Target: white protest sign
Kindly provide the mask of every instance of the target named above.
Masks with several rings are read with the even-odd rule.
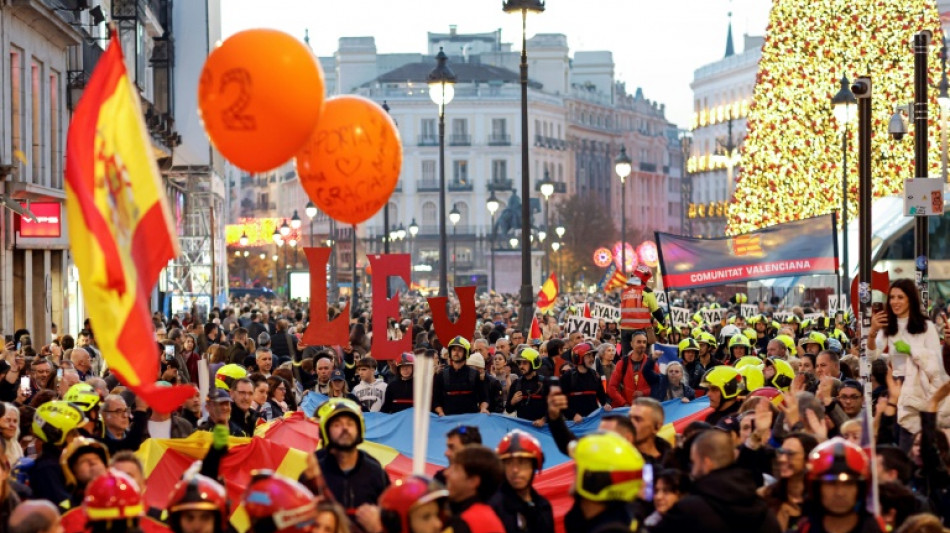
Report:
[[[671,319],[673,327],[689,327],[690,310],[688,308],[676,307],[671,307],[670,310]]]
[[[822,317],[822,313],[809,313],[804,315],[804,320],[808,320],[813,321],[820,317]]]
[[[838,311],[847,310],[847,297],[844,295],[828,295],[828,311],[832,314]]]
[[[591,317],[597,319],[603,319],[609,322],[619,322],[621,315],[620,308],[596,302],[591,310]]]
[[[747,318],[751,317],[757,314],[758,310],[758,306],[754,304],[741,304],[741,316]]]
[[[586,338],[595,338],[599,329],[599,323],[597,319],[588,319],[577,316],[568,316],[564,329],[567,334],[579,332]]]
[[[785,323],[786,319],[792,315],[793,313],[789,311],[777,311],[773,313],[773,319],[781,323]]]
[[[667,294],[664,290],[655,292],[657,304],[660,306],[668,306],[668,299]]]
[[[705,323],[710,324],[714,324],[721,323],[727,312],[727,310],[723,308],[719,308],[715,309],[702,309],[702,317]]]

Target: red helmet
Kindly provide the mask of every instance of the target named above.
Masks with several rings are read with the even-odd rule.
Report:
[[[784,394],[780,390],[773,387],[766,386],[757,389],[749,394],[749,397],[766,397],[772,405],[778,406],[784,404]]]
[[[383,526],[387,533],[411,533],[409,518],[411,511],[420,506],[430,502],[437,501],[441,508],[448,496],[448,492],[442,484],[437,481],[425,476],[411,475],[394,483],[381,494],[379,501]]]
[[[211,478],[200,474],[195,474],[189,478],[179,481],[174,488],[168,504],[169,521],[174,524],[179,518],[178,512],[189,510],[202,510],[218,512],[220,521],[220,531],[226,531],[229,517],[229,508],[226,491],[223,486]]]
[[[409,352],[401,353],[397,360],[396,366],[399,367],[410,365],[408,366],[414,365],[415,359],[415,355]]]
[[[251,526],[250,531],[273,533],[291,533],[308,531],[315,521],[317,516],[314,496],[307,488],[295,481],[269,470],[256,470],[251,472],[251,479],[242,498]]]
[[[538,440],[528,433],[521,430],[515,429],[506,434],[499,443],[496,452],[501,460],[516,457],[526,457],[534,460],[536,471],[540,472],[544,461],[544,456],[541,445]]]
[[[587,354],[593,352],[595,349],[591,343],[587,342],[581,342],[573,347],[570,352],[570,360],[572,364],[577,365],[583,364],[583,357]]]
[[[809,456],[807,466],[807,474],[809,481],[844,481],[848,480],[865,481],[869,476],[869,461],[863,450],[858,446],[840,437],[835,437],[815,447]]]
[[[143,516],[144,512],[141,494],[136,482],[129,475],[111,467],[107,472],[96,478],[87,486],[83,503],[83,509],[89,521],[107,521],[133,518]]]

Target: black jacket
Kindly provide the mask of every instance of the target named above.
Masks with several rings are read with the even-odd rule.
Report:
[[[390,484],[389,476],[378,461],[362,450],[358,450],[358,459],[355,467],[348,472],[342,472],[335,457],[324,448],[315,453],[326,484],[336,500],[346,509],[348,515],[352,516],[356,509],[365,502],[376,506],[380,495]]]
[[[583,417],[587,416],[599,407],[604,405],[609,401],[599,374],[595,370],[589,369],[583,373],[574,370],[560,376],[560,384],[562,391],[568,398],[568,408],[564,415],[569,419],[573,419],[575,414],[579,414]]]
[[[258,415],[252,408],[245,412],[232,403],[230,420],[232,429],[231,433],[233,436],[248,437],[253,437],[258,417]],[[239,434],[235,434],[235,428],[239,430]]]
[[[33,493],[33,497],[37,499],[46,499],[57,505],[69,499],[70,493],[66,488],[65,478],[60,463],[60,457],[62,453],[62,448],[44,444],[43,451],[35,461],[29,471],[29,485]]]
[[[488,405],[488,410],[493,413],[504,413],[505,402],[506,400],[503,387],[500,381],[490,374],[486,373],[483,378],[487,391]]]
[[[287,357],[292,359],[296,359],[296,340],[286,331],[280,331],[271,336],[271,350],[275,358],[280,357]]]
[[[458,370],[450,365],[434,377],[433,390],[433,411],[437,407],[441,407],[445,415],[479,413],[481,402],[488,402],[487,393],[487,383],[479,379],[478,371],[472,367],[464,366]]]
[[[756,483],[755,474],[741,467],[731,465],[711,472],[695,481],[689,494],[680,499],[666,514],[661,522],[653,528],[652,533],[677,533],[696,530],[697,525],[701,524],[703,533],[781,533],[777,520],[764,501],[756,493]]]
[[[123,450],[136,451],[147,436],[148,414],[146,411],[139,411],[137,410],[132,412],[132,422],[122,438],[115,438],[107,431],[101,440],[107,446],[110,457]]]
[[[607,508],[601,513],[589,519],[585,518],[576,497],[575,502],[564,518],[564,528],[565,532],[594,533],[601,533],[623,531],[636,531],[632,527],[634,518],[628,505],[623,502],[608,502]],[[693,523],[693,527],[681,531],[698,531]]]
[[[488,502],[505,527],[506,533],[539,532],[553,532],[555,528],[552,508],[548,500],[531,488],[531,502],[527,502],[520,497],[508,483],[504,482]]]
[[[510,411],[515,410],[519,418],[533,421],[543,418],[547,415],[547,403],[543,393],[543,385],[540,378],[536,372],[535,377],[529,378],[523,376],[511,384],[509,391],[507,402],[507,409]],[[515,394],[522,391],[522,398],[517,404],[513,404],[512,400]]]
[[[404,380],[400,377],[388,383],[384,397],[384,401],[381,407],[380,411],[384,413],[396,413],[404,410],[413,407],[413,379]]]

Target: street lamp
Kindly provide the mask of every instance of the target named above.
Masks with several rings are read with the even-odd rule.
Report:
[[[242,232],[242,233],[239,239],[239,242],[242,247],[247,245],[249,240],[246,234],[246,232]]]
[[[453,251],[452,255],[453,259],[453,287],[457,282],[457,225],[461,218],[461,214],[457,208],[457,204],[454,204],[452,209],[449,214],[449,218],[453,226]]]
[[[454,84],[457,77],[447,65],[447,57],[441,47],[436,57],[437,65],[428,75],[428,81],[430,98],[439,108],[439,177],[440,182],[439,191],[439,223],[440,249],[439,296],[447,297],[447,242],[445,212],[446,193],[445,172],[445,132],[444,115],[445,107],[454,98]]]
[[[282,237],[286,237],[287,236],[291,233],[291,229],[286,220],[287,219],[284,219],[282,224],[279,229],[279,232]]]
[[[551,179],[546,167],[544,171],[543,179],[539,184],[539,189],[544,199],[544,227],[547,228],[549,221],[549,201],[555,190],[555,185]],[[544,278],[550,270],[549,260],[547,250],[544,248],[544,264],[542,270],[542,278]],[[539,239],[543,242],[544,238],[539,233]]]
[[[563,238],[564,235],[566,231],[564,226],[562,222],[559,222],[555,229],[555,232],[559,239]]]
[[[291,228],[295,230],[299,229],[301,226],[302,221],[301,220],[298,214],[297,210],[294,210],[291,220]]]
[[[413,218],[408,228],[408,232],[410,237],[410,264],[414,266],[414,261],[413,257],[414,253],[414,244],[415,238],[419,231],[419,227],[414,218]]]
[[[621,272],[626,276],[626,241],[625,237],[626,225],[626,209],[625,192],[626,188],[625,183],[626,179],[630,174],[632,170],[632,159],[626,154],[625,146],[621,145],[621,150],[615,160],[615,171],[620,178],[621,184],[621,266]]]
[[[495,215],[500,206],[500,203],[492,188],[490,196],[486,203],[486,206],[491,216],[490,239],[490,244],[491,248],[490,252],[491,272],[491,281],[490,286],[492,291],[495,291],[495,241],[496,237],[495,224]]]
[[[282,240],[282,236],[278,229],[275,229],[274,233],[272,234],[272,238],[275,244],[279,244]]]
[[[314,236],[313,221],[317,213],[317,209],[312,201],[308,201],[307,205],[305,207],[305,213],[309,220],[310,245],[312,248],[314,245]]]
[[[519,240],[517,237],[512,237],[508,240],[512,248],[518,248]]]
[[[840,280],[840,294],[844,295],[848,293],[850,271],[849,270],[848,201],[848,175],[847,171],[848,157],[848,125],[857,118],[855,111],[857,106],[857,100],[850,87],[850,82],[846,75],[842,75],[839,90],[832,99],[833,113],[835,118],[842,130],[842,196],[841,223],[843,239],[843,253],[842,276]]]
[[[507,13],[520,13],[522,18],[522,45],[520,67],[521,105],[522,195],[521,231],[522,251],[522,280],[520,298],[519,324],[522,331],[527,328],[533,315],[534,298],[531,275],[531,252],[529,238],[531,222],[529,161],[528,108],[528,68],[526,42],[526,22],[528,12],[537,13],[543,12],[545,8],[544,0],[504,0],[503,11]]]
[[[558,252],[562,244],[558,241],[551,242],[551,247],[555,254],[555,270],[558,271],[560,270],[560,261]]]

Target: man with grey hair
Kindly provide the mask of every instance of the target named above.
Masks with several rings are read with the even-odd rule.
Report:
[[[104,400],[109,394],[109,389],[107,384],[105,380],[101,378],[97,377],[91,377],[86,380],[86,383],[90,385],[95,389],[101,400]]]
[[[105,398],[101,412],[105,432],[102,440],[112,455],[122,450],[136,451],[144,439],[148,423],[147,404],[139,398],[135,398],[135,411],[131,413],[123,397],[116,394],[110,394]]]
[[[57,385],[57,393],[60,399],[64,397],[69,388],[81,381],[77,370],[73,369],[64,369],[62,377]]]
[[[472,344],[472,351],[481,354],[485,361],[490,361],[489,348],[489,344],[487,340],[480,338],[475,340]]]
[[[15,507],[9,518],[8,533],[62,533],[60,515],[55,505],[47,500],[39,499],[26,501]]]
[[[92,365],[90,353],[82,348],[74,348],[70,355],[70,359],[79,376],[80,381],[85,381],[88,377],[92,377]]]

